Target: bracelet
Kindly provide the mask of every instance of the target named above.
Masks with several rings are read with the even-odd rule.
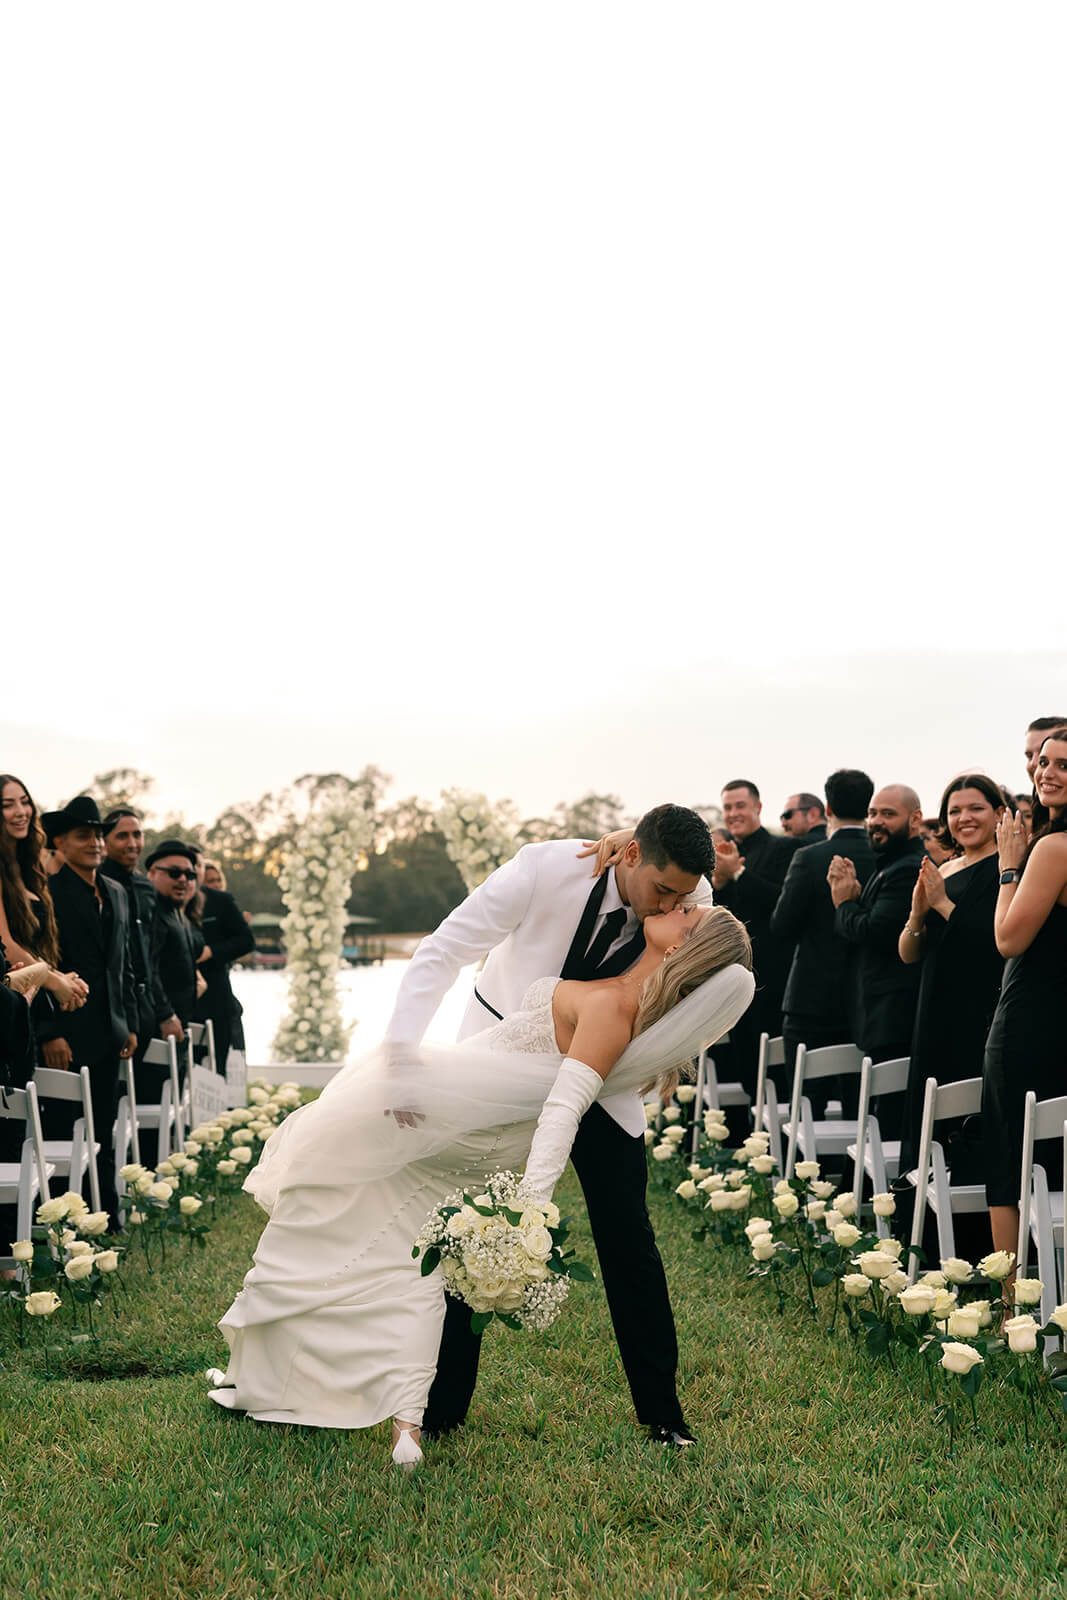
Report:
[[[907,923],[902,932],[914,939],[921,939],[924,935],[924,929],[914,930]]]

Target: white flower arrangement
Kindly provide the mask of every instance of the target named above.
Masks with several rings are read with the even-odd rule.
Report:
[[[288,1008],[272,1045],[280,1059],[305,1062],[344,1060],[351,1031],[343,1022],[336,984],[350,882],[357,860],[372,836],[367,813],[349,803],[335,802],[311,814],[284,864],[279,883],[288,913],[281,928],[287,951]]]
[[[472,1308],[472,1327],[480,1333],[495,1316],[511,1328],[542,1332],[555,1322],[569,1291],[570,1278],[591,1282],[592,1271],[566,1250],[567,1222],[552,1202],[538,1202],[525,1195],[520,1180],[508,1171],[490,1176],[483,1192],[473,1197],[457,1191],[429,1214],[413,1247],[413,1257],[423,1256],[421,1270],[424,1277],[440,1265],[448,1290]]]
[[[445,840],[447,854],[459,871],[468,890],[472,890],[517,852],[518,816],[508,802],[491,803],[484,794],[457,789],[443,790],[436,822]]]

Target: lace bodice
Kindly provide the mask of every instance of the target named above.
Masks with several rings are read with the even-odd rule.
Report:
[[[554,1054],[559,1052],[552,1013],[552,1001],[555,989],[561,980],[557,977],[546,977],[536,980],[526,991],[519,1010],[469,1040],[467,1044],[514,1053]]]

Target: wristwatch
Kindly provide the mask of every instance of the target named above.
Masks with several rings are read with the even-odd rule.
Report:
[[[999,881],[1001,885],[1016,883],[1022,877],[1022,871],[1018,868],[1006,869],[1001,872]]]

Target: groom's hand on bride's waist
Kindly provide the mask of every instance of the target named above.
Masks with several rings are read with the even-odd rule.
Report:
[[[387,1076],[393,1076],[412,1069],[423,1070],[423,1063],[417,1045],[401,1041],[387,1041],[384,1047],[386,1054]],[[415,1127],[420,1122],[425,1120],[425,1115],[409,1104],[402,1107],[389,1107],[383,1112],[384,1116],[392,1116],[399,1127]],[[404,1089],[405,1100],[412,1100],[410,1089]]]

